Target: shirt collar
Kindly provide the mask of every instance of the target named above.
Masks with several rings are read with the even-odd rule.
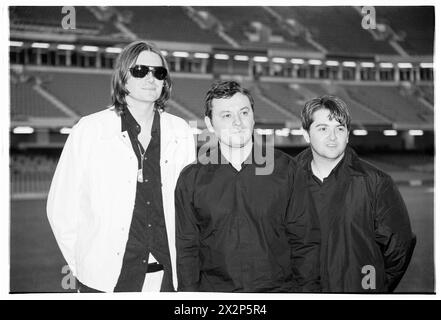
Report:
[[[128,108],[124,108],[124,110],[121,114],[121,131],[130,131],[137,136],[138,136],[141,131],[141,127],[131,113]],[[152,136],[159,133],[160,127],[160,120],[159,111],[155,110],[154,113],[154,117],[151,130],[151,134]]]

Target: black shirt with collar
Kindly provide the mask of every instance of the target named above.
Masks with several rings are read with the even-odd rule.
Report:
[[[321,181],[318,177],[315,176],[312,170],[311,163],[310,161],[307,165],[308,175],[308,186],[314,200],[314,203],[319,220],[321,232],[321,236],[322,240],[326,239],[329,231],[329,225],[332,217],[329,216],[328,209],[334,198],[334,193],[338,190],[337,186],[338,178],[343,164],[344,156],[333,169],[328,176]]]
[[[145,153],[138,139],[141,128],[127,108],[121,116],[121,131],[128,131],[133,150],[138,160],[138,169],[142,169],[142,182],[137,182],[135,202],[128,240],[126,246],[121,272],[115,290],[121,292],[128,292],[141,291],[147,270],[149,253],[153,255],[159,263],[164,266],[164,275],[160,291],[173,291],[171,264],[162,199],[160,161],[160,118],[159,111],[155,111],[152,125],[150,142]]]
[[[255,144],[252,153],[238,171],[221,155],[220,148],[214,148],[207,159],[188,166],[182,171],[177,183],[175,196],[176,206],[176,231],[178,290],[183,291],[250,292],[270,292],[315,291],[319,286],[318,272],[315,268],[318,263],[319,235],[318,225],[313,232],[312,224],[306,210],[296,207],[296,199],[310,195],[295,186],[295,165],[291,157],[278,150],[274,150],[273,169],[272,173],[265,175],[256,174],[258,169],[270,163],[258,164],[254,156]],[[301,203],[311,203],[302,199]]]

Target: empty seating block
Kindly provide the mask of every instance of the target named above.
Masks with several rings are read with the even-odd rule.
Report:
[[[68,116],[54,106],[37,92],[34,89],[32,83],[11,83],[11,111],[11,120],[24,120],[30,117],[36,117],[43,118],[41,117],[51,118],[66,117]]]
[[[433,112],[430,111],[427,107],[422,105],[415,97],[408,93],[403,88],[388,86],[371,86],[349,85],[345,85],[344,88],[352,99],[361,103],[371,108],[387,117],[393,122],[403,124],[433,124],[434,118]]]
[[[377,23],[386,23],[400,36],[402,36],[402,40],[398,42],[408,54],[415,55],[421,54],[428,55],[433,55],[433,48],[435,20],[434,7],[428,6],[414,6],[410,7],[400,6],[389,7],[381,6],[377,6],[376,11]]]
[[[398,54],[389,44],[388,41],[382,40],[383,41],[375,40],[372,35],[361,27],[362,16],[352,7],[348,6],[328,6],[324,7],[318,6],[299,6],[295,7],[271,7],[281,15],[287,19],[294,19],[308,29],[311,33],[314,39],[332,53],[351,54]]]
[[[214,31],[208,30],[204,30],[197,25],[192,19],[188,17],[186,13],[182,7],[172,6],[150,6],[146,7],[116,7],[116,10],[123,12],[129,12],[131,16],[130,22],[127,23],[128,28],[143,39],[150,40],[185,42],[196,43],[219,44],[226,45],[226,42],[219,37]]]
[[[110,74],[82,73],[65,71],[61,72],[50,71],[46,72],[41,72],[33,73],[43,81],[42,86],[75,112],[82,116],[102,110],[110,105],[111,84],[110,86],[111,77]]]

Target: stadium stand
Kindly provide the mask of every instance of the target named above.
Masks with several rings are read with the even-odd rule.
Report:
[[[75,15],[76,21],[75,26],[75,30],[71,29],[65,30],[60,26],[63,18],[66,14],[61,13],[63,7],[55,6],[36,6],[32,7],[18,6],[14,7],[10,7],[10,17],[11,27],[15,29],[38,30],[42,31],[50,29],[50,32],[64,32],[62,31],[91,34],[107,34],[110,32],[118,32],[117,29],[109,27],[109,24],[106,24],[98,20],[92,12],[87,7],[75,6]]]
[[[432,85],[421,85],[417,87],[422,91],[423,98],[427,100],[433,107],[434,105],[434,86]]]
[[[346,90],[348,94],[352,99],[361,103],[390,119],[395,123],[402,125],[423,127],[432,124],[433,127],[434,118],[433,111],[430,110],[420,102],[411,94],[407,94],[406,89],[402,87],[394,86],[384,86],[374,85],[370,86],[356,85],[344,85],[340,85]]]
[[[110,72],[102,71],[97,72],[89,69],[84,69],[80,70],[76,69],[58,68],[46,68],[46,71],[27,71],[27,74],[37,78],[41,81],[41,86],[57,98],[66,105],[73,111],[79,115],[84,116],[104,109],[111,104],[110,95],[110,85],[111,77]],[[174,108],[171,104],[167,104],[167,112],[186,119],[189,118],[188,112],[183,112],[177,108]]]
[[[247,6],[248,7],[239,6],[235,7],[225,6],[219,7],[194,7],[195,9],[209,12],[220,21],[226,33],[231,37],[240,43],[245,46],[257,46],[264,47],[271,43],[271,46],[292,47],[304,50],[318,51],[300,36],[295,37],[280,26],[276,18],[268,13],[263,7]],[[258,37],[258,41],[252,41],[253,34]],[[254,25],[252,24],[258,22],[261,26]],[[258,31],[260,28],[260,34]]]
[[[433,42],[435,22],[435,17],[434,8],[429,6],[418,6],[412,7],[396,6],[392,7],[382,6],[378,6],[376,9],[377,23],[385,23],[391,27],[401,40],[398,41],[407,54],[414,55],[433,55]]]
[[[58,118],[67,117],[67,115],[54,106],[34,89],[35,83],[35,79],[29,76],[25,82],[18,81],[16,82],[11,81],[10,85],[11,101],[11,106],[10,110],[11,114],[11,120],[24,120],[30,117],[47,118]]]
[[[205,95],[214,80],[210,79],[178,78],[176,76],[173,80],[172,96],[174,100],[199,117],[203,119],[204,113],[204,107]]]
[[[372,35],[361,27],[361,21],[362,17],[353,7],[347,6],[328,6],[324,7],[320,6],[299,6],[297,7],[271,7],[279,14],[287,19],[293,19],[301,24],[309,30],[314,40],[318,42],[331,53],[336,54],[351,55],[384,54],[398,54],[386,40],[375,40]]]
[[[147,7],[115,7],[116,10],[130,17],[126,26],[140,38],[144,39],[148,39],[152,41],[167,41],[221,45],[227,46],[228,44],[214,32],[210,30],[204,30],[197,25],[193,20],[188,17],[183,7],[169,6],[151,6]]]
[[[110,73],[93,73],[89,70],[81,70],[81,72],[75,71],[71,71],[67,69],[53,69],[47,68],[47,71],[32,72],[32,74],[40,79],[43,87],[78,114],[82,116],[101,110],[110,104]]]
[[[11,194],[42,193],[47,193],[58,161],[58,158],[46,156],[47,155],[35,155],[31,156],[20,154],[10,155],[10,170]]]
[[[386,121],[382,118],[369,111],[367,107],[361,105],[357,102],[350,99],[344,90],[339,85],[316,83],[280,83],[262,82],[260,86],[265,95],[269,98],[293,113],[299,117],[300,117],[301,111],[306,101],[312,98],[327,94],[332,94],[341,97],[350,107],[351,114],[353,121],[354,127],[368,127],[373,126],[377,127],[390,126],[390,122]]]

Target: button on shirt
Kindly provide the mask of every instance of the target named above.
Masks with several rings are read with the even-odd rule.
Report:
[[[256,170],[259,166],[251,155],[238,172],[222,155],[219,164],[193,164],[184,169],[178,181],[175,195],[176,209],[178,285],[180,290],[185,291],[256,292],[288,292],[298,290],[299,286],[314,282],[313,268],[307,264],[314,260],[307,257],[316,255],[318,260],[318,241],[307,239],[311,224],[304,210],[299,210],[295,206],[297,193],[295,192],[294,177],[295,166],[291,158],[279,151],[275,150],[273,172],[268,175],[258,175]],[[298,197],[302,196],[303,190],[298,190]]]
[[[148,257],[151,253],[160,264],[164,265],[164,277],[162,283],[161,291],[173,291],[170,256],[169,252],[162,199],[160,163],[160,117],[158,111],[155,111],[151,132],[151,139],[145,153],[138,139],[138,135],[141,131],[140,127],[127,108],[121,118],[123,132],[127,130],[134,151],[138,159],[138,170],[142,169],[142,181],[137,182],[135,205],[121,271],[115,290],[130,292],[142,290],[148,263]]]

